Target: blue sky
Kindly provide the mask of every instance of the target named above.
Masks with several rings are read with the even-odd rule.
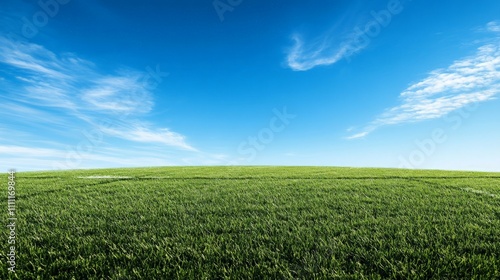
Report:
[[[500,171],[500,2],[495,0],[467,1],[386,0],[382,1],[262,1],[241,0],[141,1],[54,0],[26,1],[6,0],[0,3],[0,163],[2,169],[41,170],[138,166],[195,165],[309,165],[391,167]]]

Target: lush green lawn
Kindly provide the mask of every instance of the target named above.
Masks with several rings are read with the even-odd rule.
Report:
[[[309,167],[174,167],[54,172],[18,173],[16,180],[16,255],[16,275],[18,279],[113,279],[409,279],[500,279],[500,173],[488,173]],[[2,236],[2,259],[7,260],[9,229],[4,229]],[[7,225],[7,187],[0,205],[3,219]],[[0,279],[7,279],[9,265],[4,261]],[[108,178],[85,178],[98,175],[119,176]]]

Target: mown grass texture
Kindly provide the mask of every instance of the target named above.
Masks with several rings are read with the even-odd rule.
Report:
[[[2,279],[500,279],[500,174],[492,173],[313,167],[167,167],[157,168],[112,169],[16,173],[17,243],[16,274],[8,274],[6,261],[0,273]],[[6,260],[8,232],[4,229],[2,259]],[[7,198],[0,202],[1,209],[7,210]]]

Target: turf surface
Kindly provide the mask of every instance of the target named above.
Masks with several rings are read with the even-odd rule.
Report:
[[[4,262],[0,279],[352,279],[500,279],[500,173],[491,173],[312,167],[169,167],[163,168],[109,169],[77,171],[16,173],[16,273],[8,273],[8,264]],[[4,229],[2,259],[7,260],[9,229]],[[7,225],[7,188],[0,204]]]

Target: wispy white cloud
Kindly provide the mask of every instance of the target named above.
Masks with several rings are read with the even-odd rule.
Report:
[[[185,136],[165,128],[153,130],[146,125],[139,123],[134,124],[125,126],[103,127],[99,128],[105,133],[119,137],[125,139],[133,141],[147,143],[157,143],[175,147],[186,150],[193,151],[197,151],[195,148],[188,144],[186,142]]]
[[[500,92],[500,45],[498,40],[493,44],[489,44],[479,47],[475,55],[456,61],[447,68],[433,71],[422,81],[412,84],[400,94],[401,104],[388,109],[377,118],[363,128],[347,138],[351,139],[362,138],[378,128],[383,126],[414,122],[443,117],[451,112],[473,103],[482,102],[494,99]]]
[[[306,71],[314,68],[318,66],[325,66],[334,64],[343,59],[349,60],[351,56],[360,52],[369,46],[372,39],[378,36],[382,31],[386,27],[391,23],[393,17],[402,12],[407,1],[397,1],[389,2],[386,9],[369,11],[365,9],[372,4],[362,2],[352,1],[351,11],[338,18],[336,24],[331,27],[328,31],[312,40],[304,40],[301,35],[295,33],[292,37],[293,45],[288,51],[287,56],[287,64],[293,71]],[[364,11],[360,11],[359,3],[363,3]]]
[[[43,123],[61,126],[66,126],[70,124],[66,118],[49,113],[48,113],[39,109],[21,104],[16,103],[9,101],[5,101],[0,104],[0,116],[4,117],[8,117],[11,122],[18,121],[30,123]]]
[[[487,24],[487,30],[493,32],[500,32],[500,21],[492,21]]]
[[[81,69],[84,64],[84,61],[76,58],[73,54],[65,53],[58,57],[57,55],[41,46],[31,43],[10,40],[0,36],[0,62],[2,62],[23,71],[28,74],[35,74],[39,77],[44,79],[49,78],[56,79],[60,79],[64,81],[70,80],[74,78],[72,75],[68,75],[69,72]]]
[[[0,168],[6,170],[14,167],[19,171],[40,170],[71,169],[75,168],[75,161],[83,162],[77,166],[80,168],[93,168],[115,166],[119,167],[158,166],[164,166],[173,165],[174,161],[166,158],[160,154],[154,155],[141,153],[139,154],[128,149],[117,149],[111,154],[104,153],[100,151],[91,153],[83,153],[69,152],[65,150],[49,148],[38,148],[14,145],[0,145]]]
[[[109,112],[124,113],[132,113],[130,112],[142,113],[149,112],[153,106],[151,95],[141,82],[141,76],[132,72],[131,74],[127,75],[107,77],[103,77],[97,80],[91,88],[83,90],[82,95],[82,99],[93,106],[94,110],[100,110]]]
[[[310,43],[306,47],[302,38],[297,34],[292,37],[294,45],[290,50],[287,57],[288,66],[293,70],[298,71],[304,71],[309,70],[317,66],[334,64],[343,58],[347,57],[361,50],[367,46],[365,45],[355,44],[354,39],[349,39],[339,44],[337,44],[330,42],[326,42],[325,39],[321,40],[316,40],[316,42]]]
[[[123,124],[134,129],[127,131],[121,131],[117,129],[105,131],[108,135],[135,142],[146,143],[155,143],[191,151],[197,150],[188,144],[185,136],[166,128],[150,126],[136,126],[143,114],[150,112],[154,105],[151,89],[147,82],[148,74],[128,69],[120,69],[112,74],[104,74],[99,71],[94,63],[80,58],[74,54],[68,53],[56,54],[42,46],[27,42],[13,41],[4,37],[0,36],[0,64],[6,65],[3,77],[3,83],[11,85],[9,89],[3,88],[5,96],[13,106],[2,111],[0,115],[18,115],[22,118],[42,116],[47,120],[47,124],[54,123],[48,119],[51,115],[55,120],[61,120],[63,115],[66,121],[72,118],[74,124],[83,123],[87,126],[94,126],[104,116],[112,122]],[[22,112],[35,114],[29,115]]]
[[[366,129],[365,127],[365,131],[346,137],[346,139],[350,139],[348,140],[362,138],[366,136],[372,131],[375,130],[371,127],[367,127]]]
[[[21,74],[15,77],[21,84],[23,90],[16,99],[25,103],[83,111],[102,111],[109,114],[114,113],[141,113],[148,112],[152,107],[152,94],[140,79],[143,74],[136,71],[120,71],[113,75],[106,75],[99,73],[94,64],[70,53],[56,54],[39,45],[21,42],[13,42],[0,36],[0,62],[10,66],[14,72]]]
[[[25,147],[21,146],[7,145],[0,145],[0,155],[14,155],[24,157],[31,157],[35,158],[40,157],[64,157],[66,154],[62,151],[52,149],[42,148]]]

